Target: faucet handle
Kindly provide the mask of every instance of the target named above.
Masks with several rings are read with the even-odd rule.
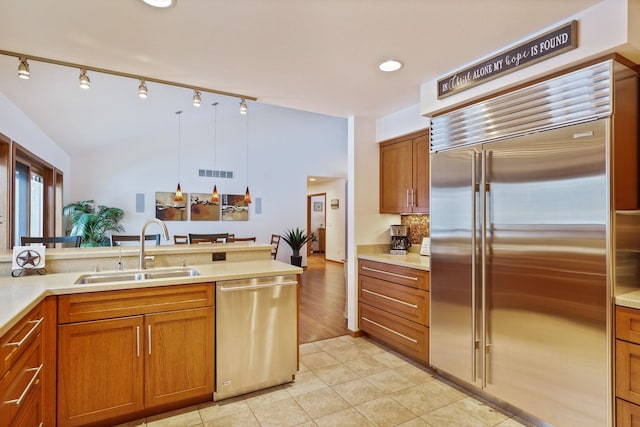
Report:
[[[180,262],[179,266],[182,267],[186,267],[186,263],[184,259]]]

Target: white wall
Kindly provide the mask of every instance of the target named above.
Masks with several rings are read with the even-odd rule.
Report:
[[[0,132],[16,142],[20,145],[58,169],[63,172],[64,176],[65,193],[68,187],[68,179],[71,169],[71,160],[69,155],[65,152],[41,129],[14,104],[4,94],[0,93]]]
[[[636,63],[640,62],[640,32],[637,28],[640,23],[640,3],[636,0],[605,0],[594,6],[542,29],[538,33],[530,35],[486,56],[488,58],[504,50],[574,19],[578,20],[578,48],[530,66],[440,100],[437,99],[437,79],[426,82],[421,85],[421,114],[431,116],[440,111],[451,108],[457,104],[476,99],[491,93],[511,87],[522,82],[565,69],[572,65],[613,52],[619,53]],[[483,59],[475,58],[467,64],[461,64],[460,70]]]
[[[346,178],[339,178],[308,185],[308,193],[313,194],[326,193],[326,202],[324,206],[326,215],[324,213],[321,223],[326,219],[325,227],[326,231],[325,259],[333,261],[342,262],[345,257],[346,237],[346,201],[345,197],[346,185]],[[337,199],[340,206],[336,209],[331,208],[331,199]],[[312,206],[312,218],[315,213]]]
[[[272,233],[281,234],[288,228],[306,228],[307,175],[345,177],[347,170],[347,123],[345,119],[265,105],[253,104],[248,116],[237,115],[237,121],[218,122],[218,135],[216,145],[217,159],[214,159],[210,118],[186,111],[181,117],[180,158],[180,179],[183,192],[211,193],[214,182],[213,178],[198,177],[198,169],[214,169],[234,171],[234,179],[216,179],[219,194],[244,194],[248,182],[254,204],[250,204],[249,221],[172,221],[166,223],[171,234],[185,234],[189,232],[229,232],[239,236],[256,236],[259,242],[269,242]],[[145,220],[155,215],[155,191],[174,192],[178,179],[177,131],[164,135],[153,135],[144,140],[128,141],[120,145],[92,151],[73,158],[73,182],[71,195],[74,200],[95,199],[101,204],[120,207],[125,210],[124,226],[127,234],[137,234]],[[145,213],[135,213],[135,193],[142,193],[145,197]],[[290,248],[282,241],[277,258],[288,263],[291,253]],[[249,120],[249,157],[247,163],[247,151],[246,116]],[[175,114],[171,113],[166,118],[175,121]],[[261,204],[261,212],[256,212],[257,203]]]

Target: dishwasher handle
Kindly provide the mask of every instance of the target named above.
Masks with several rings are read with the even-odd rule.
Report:
[[[284,282],[279,282],[267,284],[250,285],[225,287],[224,285],[219,285],[218,290],[222,292],[228,292],[248,290],[257,289],[287,285],[296,285],[299,283],[296,281],[282,281]]]

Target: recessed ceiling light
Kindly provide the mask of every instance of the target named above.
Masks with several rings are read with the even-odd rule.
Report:
[[[399,61],[394,59],[390,59],[383,62],[379,65],[379,69],[382,71],[387,72],[391,72],[399,70],[403,65],[403,63]]]
[[[159,8],[165,8],[173,6],[176,4],[177,0],[143,0],[143,2],[151,6]]]

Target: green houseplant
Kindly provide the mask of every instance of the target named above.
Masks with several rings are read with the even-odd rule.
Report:
[[[302,248],[310,239],[306,234],[304,229],[300,229],[297,227],[294,229],[289,229],[282,235],[282,239],[292,248],[291,265],[302,266],[302,256],[300,255],[300,251]]]
[[[110,231],[122,232],[124,229],[120,222],[124,216],[124,212],[121,208],[109,207],[97,204],[94,200],[85,200],[69,204],[63,208],[64,215],[69,217],[73,226],[70,235],[75,236],[80,235],[82,239],[81,247],[110,246],[110,239],[108,233]]]

